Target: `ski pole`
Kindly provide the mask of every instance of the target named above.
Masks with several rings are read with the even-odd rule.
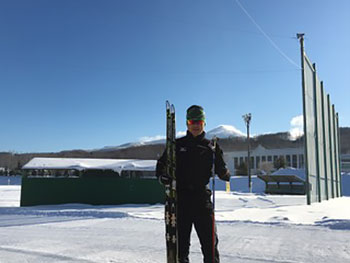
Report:
[[[216,151],[216,146],[217,138],[214,134],[213,140],[212,138],[213,148],[213,157],[212,176],[212,182],[213,199],[212,223],[212,249],[213,263],[215,263],[215,245],[216,241],[215,230],[215,169]]]

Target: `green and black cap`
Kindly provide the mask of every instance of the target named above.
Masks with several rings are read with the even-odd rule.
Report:
[[[204,110],[201,106],[195,105],[191,105],[187,110],[186,119],[189,120],[193,120],[198,121],[200,120],[205,121],[205,114]]]

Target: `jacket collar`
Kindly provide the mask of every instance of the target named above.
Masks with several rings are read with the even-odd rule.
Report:
[[[197,142],[201,141],[205,138],[205,134],[206,134],[204,130],[200,135],[199,135],[196,137],[193,136],[192,133],[190,133],[187,129],[187,134],[186,136],[191,140],[193,140]]]

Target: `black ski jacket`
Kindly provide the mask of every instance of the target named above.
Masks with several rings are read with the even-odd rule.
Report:
[[[205,189],[212,175],[213,155],[213,151],[211,141],[205,138],[205,132],[195,138],[188,130],[187,135],[184,137],[176,139],[176,178],[177,190],[181,192],[195,191],[200,191]],[[229,173],[223,158],[223,153],[218,144],[217,145],[215,155],[215,172],[221,180],[229,181]],[[157,163],[156,172],[157,177],[166,174],[166,161],[167,155],[165,150],[163,154]]]

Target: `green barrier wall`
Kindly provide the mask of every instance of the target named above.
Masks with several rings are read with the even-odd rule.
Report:
[[[21,189],[21,206],[45,205],[52,204],[79,203],[95,205],[107,205],[130,204],[147,204],[164,203],[165,197],[164,189],[156,179],[149,179],[110,177],[67,178],[33,178],[23,177]]]
[[[265,193],[268,194],[280,194],[299,195],[305,195],[306,193],[306,186],[303,184],[278,184],[266,184]]]

